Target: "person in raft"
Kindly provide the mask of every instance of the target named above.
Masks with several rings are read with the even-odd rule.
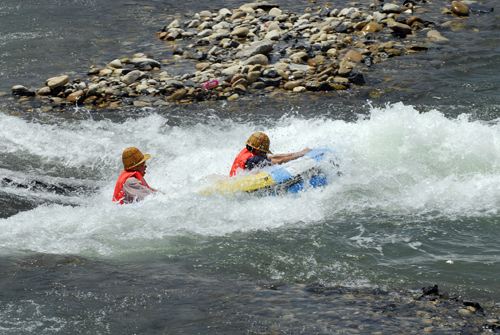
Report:
[[[269,165],[286,163],[287,162],[302,157],[312,149],[306,148],[298,152],[282,154],[274,154],[269,150],[270,144],[270,139],[264,132],[255,132],[247,139],[245,147],[236,157],[231,168],[230,173],[231,177],[236,175],[239,170],[251,170],[255,168],[260,168]]]
[[[143,200],[148,195],[157,191],[150,187],[144,178],[146,171],[146,161],[152,157],[148,154],[143,154],[137,147],[128,147],[123,150],[122,159],[124,169],[119,176],[114,189],[113,201],[122,204],[126,204]]]

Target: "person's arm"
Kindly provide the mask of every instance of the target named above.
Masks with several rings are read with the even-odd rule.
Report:
[[[155,192],[157,190],[153,190],[141,184],[139,180],[131,176],[123,185],[123,189],[125,196],[124,202],[130,203],[130,202],[143,200],[146,196]]]
[[[282,154],[268,155],[268,157],[271,161],[272,164],[282,164],[295,159],[302,157],[310,151],[312,150],[308,148],[306,148],[302,150],[297,152],[292,153]]]

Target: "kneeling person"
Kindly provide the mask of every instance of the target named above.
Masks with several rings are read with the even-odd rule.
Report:
[[[235,176],[239,170],[251,170],[257,167],[260,168],[269,165],[286,163],[287,162],[304,156],[310,149],[306,148],[301,151],[292,153],[282,154],[274,154],[269,150],[270,144],[269,136],[262,132],[255,132],[247,140],[245,148],[240,151],[234,161],[230,171],[230,177]]]
[[[146,171],[146,161],[152,157],[148,154],[144,154],[136,147],[125,148],[122,154],[122,160],[124,169],[120,174],[116,183],[113,196],[113,202],[117,202],[121,204],[126,204],[143,200],[148,195],[157,191],[150,187],[144,178]]]

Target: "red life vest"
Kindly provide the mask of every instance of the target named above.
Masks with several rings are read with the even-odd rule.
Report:
[[[151,188],[144,179],[141,173],[137,171],[124,171],[126,170],[122,171],[115,185],[115,187],[113,197],[113,202],[118,202],[123,205],[125,195],[123,191],[123,185],[125,184],[126,180],[130,178],[130,177],[134,177],[139,180],[141,184],[151,189]]]
[[[244,170],[246,167],[246,163],[248,159],[255,156],[255,154],[254,154],[245,148],[237,155],[237,156],[234,161],[230,171],[230,175],[231,177],[236,175],[237,171],[240,169]]]

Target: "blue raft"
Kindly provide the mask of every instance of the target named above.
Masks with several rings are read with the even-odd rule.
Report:
[[[262,194],[273,194],[296,193],[308,188],[315,188],[327,185],[329,181],[327,174],[323,171],[327,168],[333,171],[338,170],[338,166],[335,160],[334,152],[330,149],[326,148],[315,148],[302,157],[284,164],[270,166],[259,170],[218,181],[214,185],[203,190],[201,194],[232,194],[242,192]]]

